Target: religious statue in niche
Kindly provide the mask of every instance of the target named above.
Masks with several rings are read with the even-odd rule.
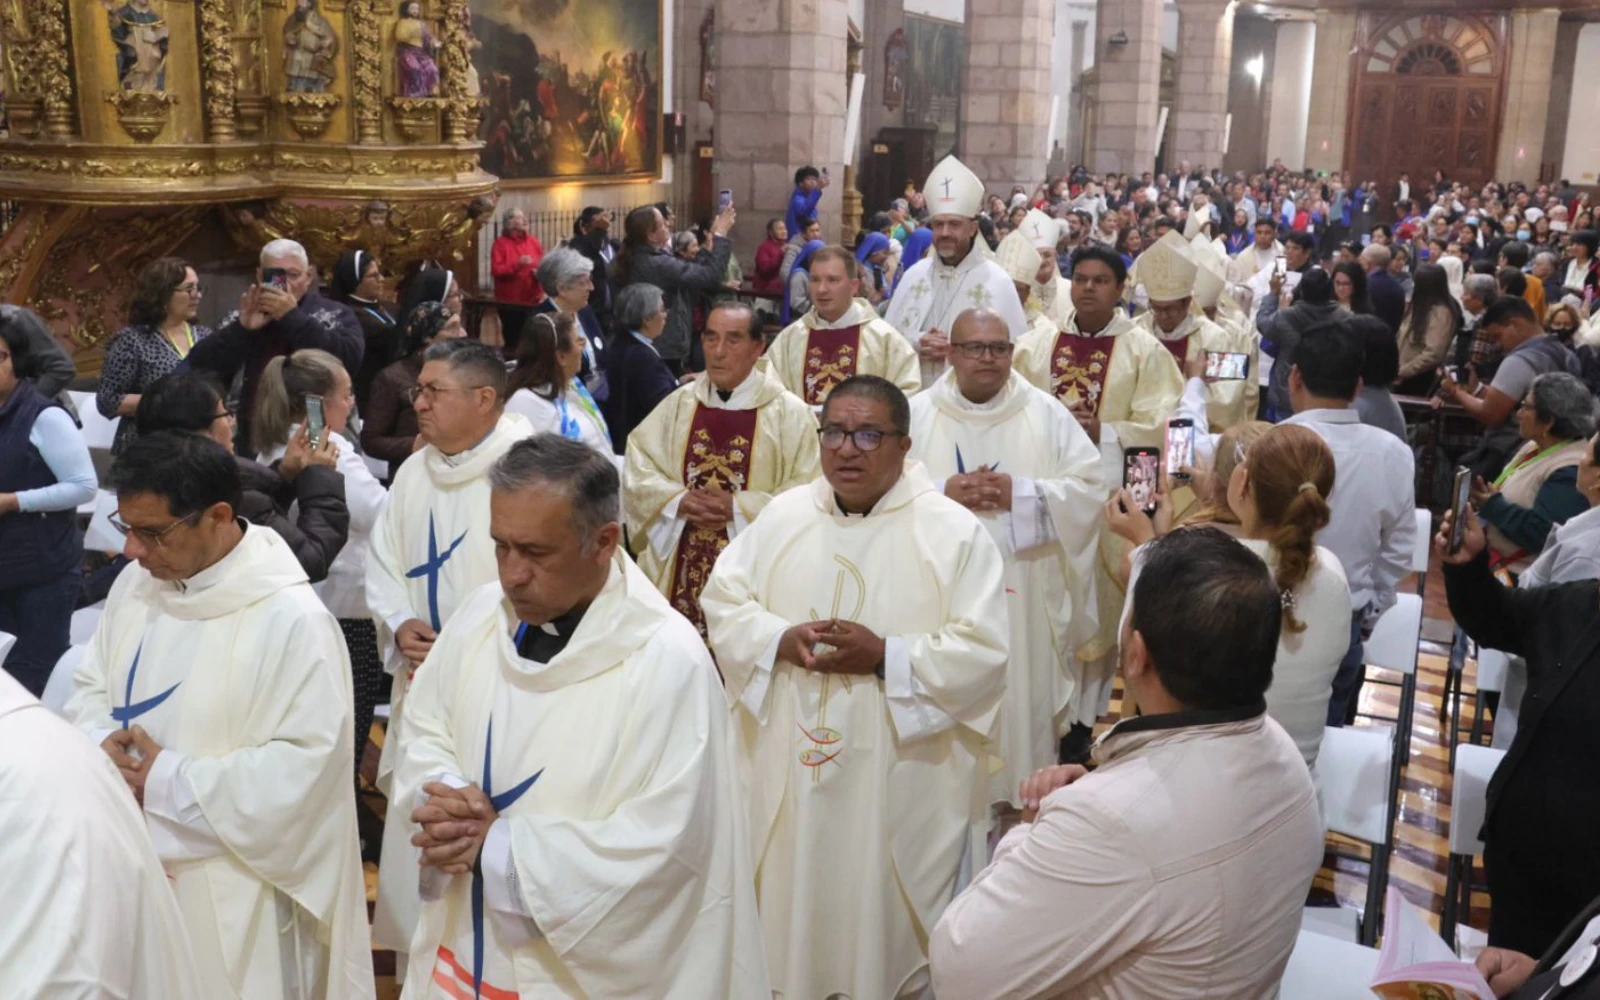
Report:
[[[429,26],[423,18],[420,0],[401,0],[393,35],[396,46],[395,63],[397,78],[396,95],[402,97],[431,97],[436,95],[439,87],[439,72],[435,56],[438,45]]]
[[[707,11],[699,30],[700,54],[700,100],[714,109],[716,105],[715,82],[715,7]]]
[[[335,79],[335,61],[339,51],[338,37],[331,24],[316,8],[316,0],[296,0],[295,10],[286,21],[283,30],[285,72],[288,92],[326,93]]]
[[[152,7],[150,0],[129,0],[118,7],[113,0],[100,0],[107,12],[110,35],[117,48],[117,74],[121,90],[155,92],[163,91],[169,32],[165,18]]]
[[[885,46],[884,107],[891,111],[897,110],[902,104],[905,94],[907,57],[908,53],[904,29],[895,29]]]

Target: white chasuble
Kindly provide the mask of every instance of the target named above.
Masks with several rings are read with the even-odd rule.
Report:
[[[1228,281],[1235,284],[1245,284],[1258,275],[1263,269],[1274,266],[1277,257],[1284,255],[1284,246],[1275,240],[1270,250],[1260,251],[1253,242],[1229,260],[1226,275]]]
[[[498,815],[484,844],[477,877],[425,869],[423,905],[403,996],[408,1000],[656,997],[690,999],[769,1000],[747,839],[725,700],[716,670],[699,636],[625,556],[617,555],[605,587],[581,617],[567,644],[545,664],[519,656],[516,639],[523,628],[496,582],[471,594],[419,671],[404,713],[409,739],[395,779],[398,798],[421,805],[428,781],[477,785],[494,801]]]
[[[787,391],[770,371],[759,366],[724,401],[704,373],[666,398],[630,433],[623,474],[623,505],[630,547],[642,570],[668,598],[670,604],[705,634],[698,598],[715,562],[727,544],[750,524],[778,493],[816,478],[820,468],[816,421],[809,406]],[[679,515],[679,505],[689,488],[716,488],[733,494],[734,518],[728,525],[716,529],[690,524]]]
[[[972,828],[987,821],[986,783],[1005,678],[1008,638],[1004,563],[988,532],[970,512],[939,494],[921,464],[908,461],[899,480],[866,517],[843,515],[825,478],[783,495],[723,553],[702,597],[712,644],[731,699],[744,772],[761,920],[775,995],[794,1000],[820,1000],[834,994],[883,1000],[917,993],[927,982],[926,940],[953,893]],[[776,658],[780,637],[793,624],[831,618],[858,622],[885,640],[884,678],[819,674]]]
[[[893,382],[909,396],[922,387],[918,356],[908,340],[884,320],[866,300],[856,299],[839,320],[830,322],[819,316],[815,307],[780,333],[768,348],[764,357],[771,371],[788,390],[818,411],[835,385],[854,375],[876,375]]]
[[[0,761],[0,860],[0,899],[5,900],[6,919],[0,922],[0,963],[7,996],[27,998],[110,997],[198,1000],[202,997],[182,916],[135,799],[105,752],[43,705],[7,673],[0,671]]]
[[[983,468],[1012,477],[1011,510],[976,512],[1006,561],[1006,596],[1010,627],[1010,654],[997,745],[1005,766],[989,778],[990,801],[1017,802],[1021,781],[1039,768],[1057,763],[1059,721],[1078,683],[1073,651],[1095,635],[1094,573],[1105,489],[1100,477],[1100,453],[1067,409],[1014,372],[997,397],[981,405],[963,397],[951,372],[911,401],[912,457],[921,461],[937,481]]]
[[[981,308],[996,311],[1005,322],[1013,342],[1022,338],[1029,326],[1013,281],[1002,267],[975,246],[957,265],[946,265],[935,252],[908,269],[895,292],[884,319],[916,346],[927,331],[938,330],[949,333],[960,314],[968,309]],[[948,367],[945,362],[920,360],[921,382],[925,389]]]
[[[371,1000],[374,984],[351,776],[353,769],[353,714],[350,667],[341,629],[317,597],[288,545],[269,529],[246,525],[241,542],[221,560],[182,583],[160,582],[133,564],[116,581],[93,639],[78,669],[65,714],[98,743],[115,729],[141,725],[162,748],[149,773],[144,804],[149,828],[179,903],[206,1000]]]
[[[1259,395],[1258,366],[1259,339],[1252,333],[1241,333],[1236,327],[1219,324],[1208,319],[1196,308],[1170,336],[1157,330],[1151,313],[1147,311],[1134,320],[1135,324],[1156,337],[1172,354],[1181,372],[1188,361],[1200,358],[1207,352],[1246,354],[1249,358],[1247,378],[1239,380],[1218,380],[1206,386],[1207,421],[1212,433],[1220,434],[1236,424],[1256,419]]]
[[[402,706],[414,669],[393,644],[394,631],[408,620],[419,619],[438,631],[470,592],[499,578],[493,544],[489,534],[490,500],[489,469],[518,441],[532,434],[531,426],[521,416],[505,413],[484,441],[457,455],[447,456],[430,444],[408,458],[394,478],[387,503],[372,532],[367,577],[367,598],[374,617],[386,669],[394,675],[390,719],[379,764],[378,787],[388,796],[392,773],[405,740]],[[385,821],[378,897],[372,934],[379,947],[404,953],[411,939],[416,919],[416,853],[405,831],[411,808],[390,795]]]

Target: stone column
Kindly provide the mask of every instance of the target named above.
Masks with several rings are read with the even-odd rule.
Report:
[[[1543,160],[1555,166],[1559,179],[1565,158],[1567,136],[1575,87],[1579,36],[1584,23],[1569,21],[1558,29],[1553,67],[1551,97],[1545,134]]]
[[[741,217],[733,238],[740,260],[751,261],[768,218],[785,216],[795,170],[806,165],[830,169],[831,182],[818,207],[825,234],[839,232],[844,185],[843,150],[845,124],[848,0],[717,0],[715,148],[719,188],[730,188]]]
[[[1175,107],[1172,111],[1172,139],[1169,163],[1188,162],[1193,166],[1207,169],[1221,167],[1225,151],[1223,144],[1228,103],[1235,3],[1230,0],[1178,0],[1179,19]]]
[[[1093,112],[1090,170],[1101,173],[1124,172],[1136,175],[1152,169],[1157,154],[1162,16],[1162,0],[1099,0],[1096,7],[1095,64],[1098,71],[1098,100]],[[1110,43],[1115,36],[1121,44]]]
[[[1021,185],[1030,192],[1043,179],[1049,151],[1045,148],[1050,105],[1050,56],[1054,32],[1054,7],[1050,0],[969,0],[965,85],[963,89],[961,157],[991,191],[1005,196],[1012,185]]]
[[[1315,26],[1311,91],[1313,98],[1309,107],[1304,165],[1308,169],[1333,172],[1344,169],[1346,132],[1349,118],[1357,15],[1352,11],[1317,10],[1315,16]]]
[[[1503,182],[1522,181],[1532,184],[1537,178],[1542,160],[1556,49],[1556,33],[1561,11],[1554,8],[1514,10],[1511,17],[1509,63],[1499,145],[1493,176]]]

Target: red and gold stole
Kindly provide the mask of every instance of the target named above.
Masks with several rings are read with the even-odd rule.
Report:
[[[1057,338],[1052,355],[1050,377],[1053,394],[1070,408],[1098,416],[1116,340],[1114,336],[1092,337],[1077,336],[1063,332]]]
[[[859,357],[860,325],[834,329],[814,329],[809,332],[803,366],[804,402],[814,406],[821,405],[835,386],[856,373]]]
[[[1193,333],[1178,340],[1170,340],[1164,339],[1157,333],[1157,338],[1160,342],[1174,357],[1181,373],[1187,364],[1188,347]]]
[[[715,409],[702,404],[697,406],[691,425],[683,461],[683,481],[687,489],[716,488],[732,494],[747,489],[759,412],[756,408],[739,410]],[[704,637],[706,628],[698,600],[718,556],[729,543],[727,529],[711,529],[687,523],[677,548],[669,597],[671,605],[692,622]]]

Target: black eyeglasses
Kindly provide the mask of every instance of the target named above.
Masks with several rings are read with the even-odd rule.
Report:
[[[827,428],[818,430],[821,446],[829,450],[838,450],[848,438],[856,449],[863,452],[869,452],[878,449],[885,437],[900,434],[892,430],[887,432],[874,429],[862,429],[851,431],[835,428]]]
[[[130,526],[117,515],[113,514],[108,517],[108,522],[119,532],[126,536],[131,535],[139,539],[144,545],[158,548],[162,546],[167,535],[181,525],[195,521],[204,512],[197,511],[176,520],[164,528],[156,529],[142,528]]]
[[[971,342],[951,345],[965,357],[972,360],[977,360],[987,355],[999,360],[1010,356],[1013,350],[1013,344],[1007,340],[996,342]]]

